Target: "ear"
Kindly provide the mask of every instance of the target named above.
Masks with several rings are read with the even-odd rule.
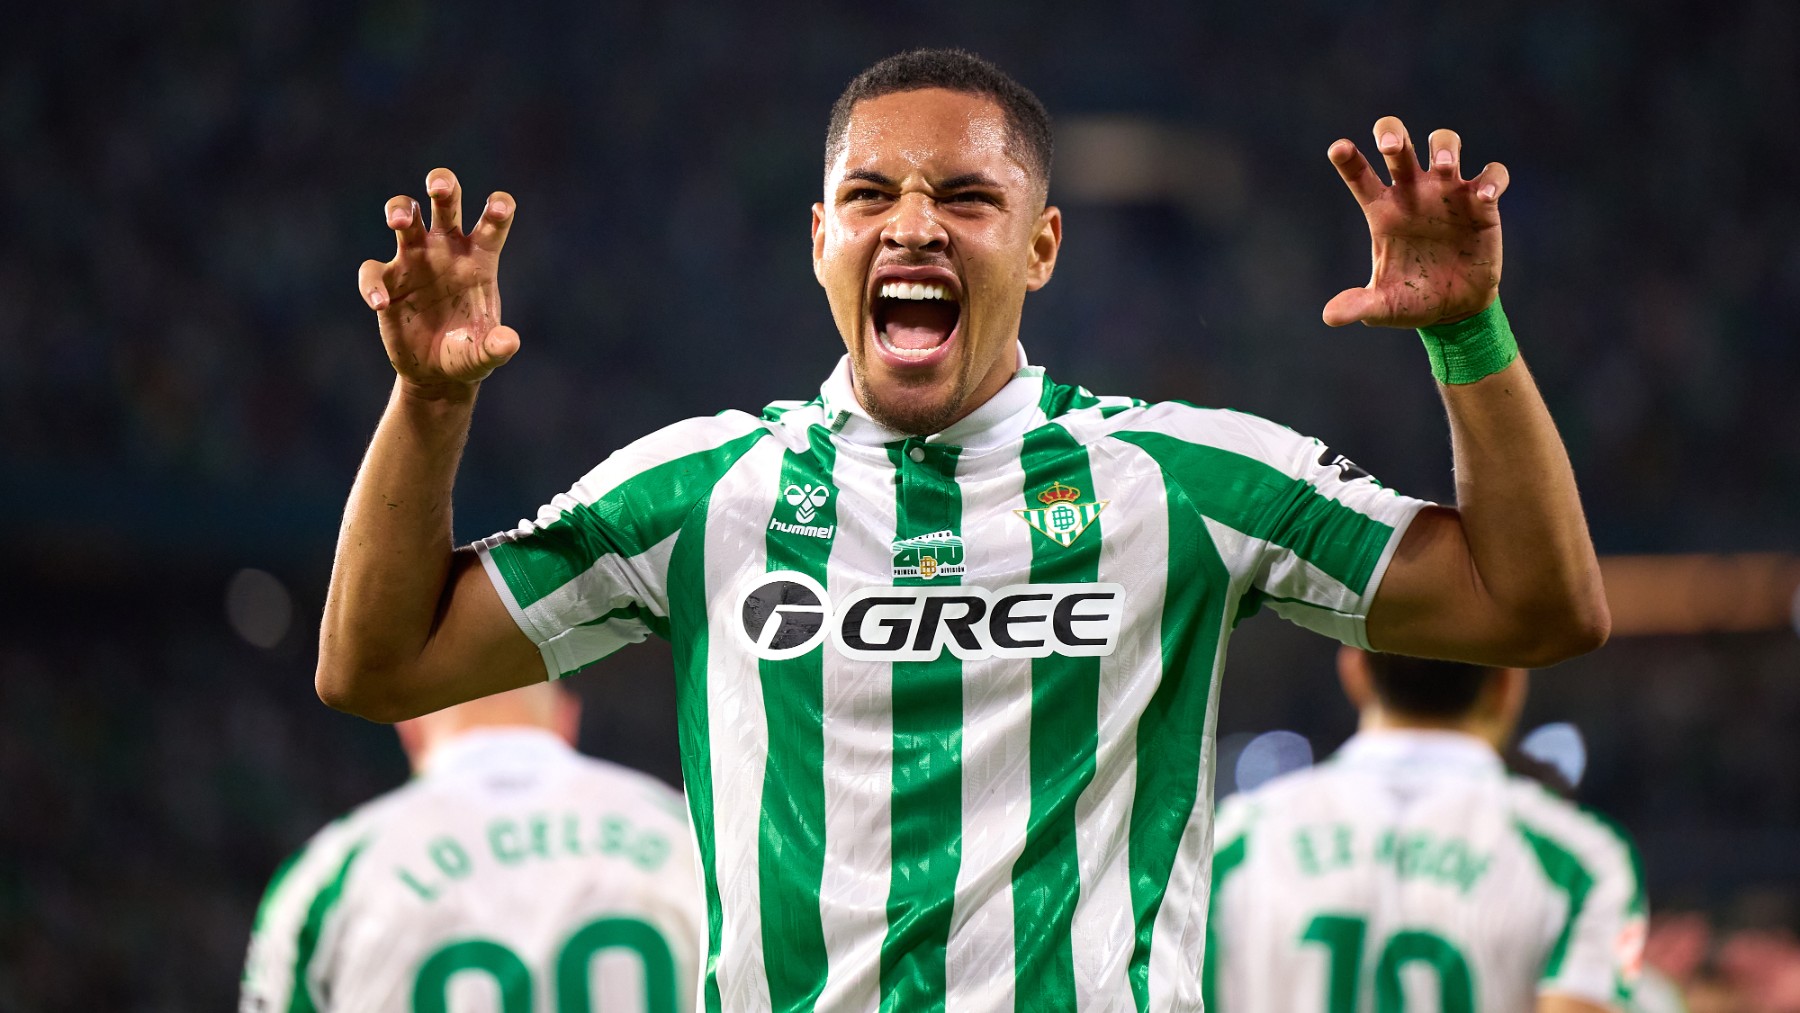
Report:
[[[1344,645],[1338,649],[1336,661],[1340,684],[1346,696],[1359,713],[1375,705],[1377,701],[1370,678],[1365,653],[1355,647]]]
[[[1062,218],[1059,207],[1046,206],[1037,221],[1031,247],[1026,279],[1028,291],[1035,291],[1047,284],[1053,273],[1062,238]]]
[[[555,695],[551,720],[551,730],[572,747],[578,745],[582,705],[581,698],[574,691],[559,687],[559,692]]]
[[[811,227],[812,257],[815,279],[823,285],[821,269],[825,238],[825,207],[823,203],[813,203],[811,210]]]
[[[1528,693],[1529,674],[1525,669],[1510,668],[1498,670],[1492,682],[1492,699],[1490,710],[1503,743],[1511,739],[1521,716]]]
[[[426,732],[417,718],[396,723],[394,727],[411,768],[415,774],[422,772],[428,745]]]

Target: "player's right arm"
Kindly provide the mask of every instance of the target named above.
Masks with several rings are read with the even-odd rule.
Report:
[[[316,689],[326,704],[377,721],[395,721],[545,678],[538,651],[515,624],[472,550],[453,548],[450,495],[480,382],[518,350],[518,334],[501,323],[496,266],[516,209],[510,194],[496,193],[487,200],[472,231],[462,231],[460,186],[448,169],[436,169],[426,179],[432,210],[429,229],[417,200],[402,195],[387,202],[386,216],[398,242],[393,260],[364,262],[357,281],[364,300],[376,313],[384,346],[397,375],[393,391],[349,496],[322,618]]]

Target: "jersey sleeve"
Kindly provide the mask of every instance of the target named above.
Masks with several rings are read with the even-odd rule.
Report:
[[[1383,487],[1374,477],[1318,440],[1288,433],[1290,486],[1272,499],[1255,584],[1275,612],[1293,623],[1367,650],[1366,618],[1383,576],[1410,522],[1428,503]]]
[[[351,870],[364,844],[342,820],[322,831],[277,869],[256,912],[241,987],[239,1013],[279,1013],[293,1008],[330,1011],[329,969],[333,922]]]
[[[750,415],[733,411],[714,418],[694,419],[670,426],[621,449],[539,510],[536,518],[477,542],[474,547],[514,621],[538,648],[550,679],[567,675],[655,632],[666,636],[668,609],[667,571],[672,550],[684,524],[719,479],[766,430]]]
[[[1647,911],[1638,858],[1632,842],[1608,822],[1584,812],[1583,825],[1522,826],[1547,876],[1568,898],[1567,909],[1555,929],[1538,987],[1539,995],[1565,995],[1621,1011],[1629,1009],[1640,970],[1647,926]]]
[[[1398,494],[1322,442],[1250,414],[1181,405],[1155,405],[1131,424],[1146,431],[1118,434],[1153,454],[1202,517],[1222,559],[1245,590],[1243,616],[1265,603],[1289,621],[1355,646],[1368,648],[1365,621],[1378,586],[1407,527],[1427,502]]]

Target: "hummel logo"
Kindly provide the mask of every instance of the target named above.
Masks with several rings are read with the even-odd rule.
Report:
[[[795,518],[801,524],[810,524],[816,515],[817,510],[826,504],[830,495],[830,489],[824,485],[815,486],[810,484],[804,486],[789,484],[784,491],[784,497],[787,503],[795,507]]]

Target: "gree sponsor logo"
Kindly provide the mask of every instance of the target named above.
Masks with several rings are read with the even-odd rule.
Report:
[[[971,586],[919,587],[866,586],[835,603],[816,580],[791,570],[759,574],[746,582],[740,596],[742,642],[758,657],[774,661],[796,657],[826,642],[846,658],[869,661],[930,661],[947,652],[959,659],[1108,656],[1116,649],[1123,620],[1125,591],[1122,585],[1109,583],[1019,584],[992,590]]]
[[[828,615],[827,598],[822,586],[810,576],[792,571],[775,571],[765,575],[743,594],[740,601],[741,629],[751,650],[760,657],[772,660],[784,660],[809,652],[821,638]]]

